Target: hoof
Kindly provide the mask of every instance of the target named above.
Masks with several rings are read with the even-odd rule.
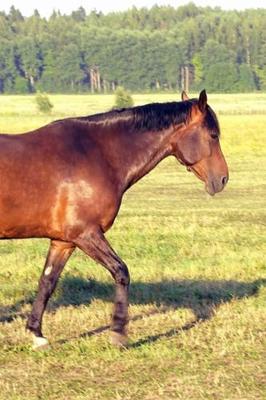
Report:
[[[111,333],[111,339],[110,337],[111,344],[117,347],[122,348],[126,348],[128,344],[128,340],[127,336],[114,331],[112,332]]]
[[[46,350],[50,348],[50,347],[49,343],[47,339],[43,337],[38,337],[34,336],[33,341],[33,347],[32,345],[33,350]]]

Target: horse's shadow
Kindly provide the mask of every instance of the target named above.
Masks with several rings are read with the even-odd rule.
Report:
[[[251,282],[241,282],[233,280],[165,280],[158,282],[134,282],[131,284],[129,300],[130,304],[155,304],[154,311],[132,317],[131,320],[135,320],[143,318],[156,313],[164,313],[171,309],[188,308],[192,310],[195,316],[195,320],[183,326],[180,330],[187,330],[191,328],[196,324],[202,322],[211,318],[219,306],[224,303],[229,302],[233,299],[240,299],[256,295],[260,287],[266,285],[266,279],[258,279]],[[48,312],[53,312],[59,307],[72,305],[77,306],[84,304],[89,305],[93,299],[97,298],[102,300],[111,301],[113,297],[114,287],[113,283],[103,283],[88,279],[67,275],[61,281],[55,295],[51,300],[48,308]],[[5,309],[1,308],[0,322],[9,322],[18,317],[26,318],[26,315],[20,312],[21,308],[27,303],[32,303],[34,297],[32,294],[25,299]],[[170,337],[177,334],[179,330],[173,329],[162,334],[150,336],[143,339],[132,345],[134,347],[141,345],[148,342],[153,342],[162,337]],[[97,329],[83,333],[79,337],[86,337],[94,335],[104,331],[110,328],[109,326],[104,326]]]

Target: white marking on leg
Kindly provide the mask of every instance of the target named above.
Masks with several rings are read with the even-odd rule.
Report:
[[[121,334],[117,332],[111,331],[111,335],[110,340],[112,345],[123,348],[126,348],[128,343],[128,339],[126,335]]]
[[[38,337],[34,336],[33,341],[33,349],[35,350],[39,348],[45,347],[49,347],[49,342],[46,338],[42,337]]]
[[[45,270],[44,275],[48,276],[52,271],[53,265],[51,265],[47,266],[47,268]]]

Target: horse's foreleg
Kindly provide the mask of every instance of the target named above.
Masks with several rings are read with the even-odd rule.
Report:
[[[111,247],[100,229],[83,236],[75,241],[75,244],[88,255],[95,260],[103,265],[110,272],[114,279],[116,284],[115,299],[114,310],[112,320],[112,342],[119,346],[125,346],[127,341],[126,330],[126,326],[128,322],[128,291],[130,279],[128,269],[124,262],[122,261]]]
[[[52,240],[41,277],[39,283],[38,293],[33,305],[32,311],[28,319],[26,327],[34,334],[34,349],[48,344],[48,340],[42,336],[42,317],[48,301],[56,286],[59,277],[67,261],[75,248],[75,246],[71,243]]]

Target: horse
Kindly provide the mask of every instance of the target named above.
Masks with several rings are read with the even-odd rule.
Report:
[[[42,319],[48,301],[54,290],[64,267],[76,247],[109,270],[115,282],[115,295],[111,326],[113,344],[125,347],[127,342],[129,273],[127,266],[110,245],[104,235],[111,227],[118,213],[124,193],[135,183],[150,171],[163,159],[168,156],[173,156],[183,165],[205,183],[206,190],[211,196],[223,190],[228,180],[228,168],[220,146],[220,129],[216,114],[208,104],[206,91],[202,90],[198,98],[190,98],[182,91],[182,102],[155,103],[124,109],[115,109],[108,112],[87,116],[67,118],[55,121],[36,130],[21,134],[0,134],[0,174],[1,180],[0,203],[0,239],[33,238],[50,238],[50,246],[39,282],[38,291],[25,327],[33,334],[33,348],[38,349],[49,345],[48,339],[42,334]]]

